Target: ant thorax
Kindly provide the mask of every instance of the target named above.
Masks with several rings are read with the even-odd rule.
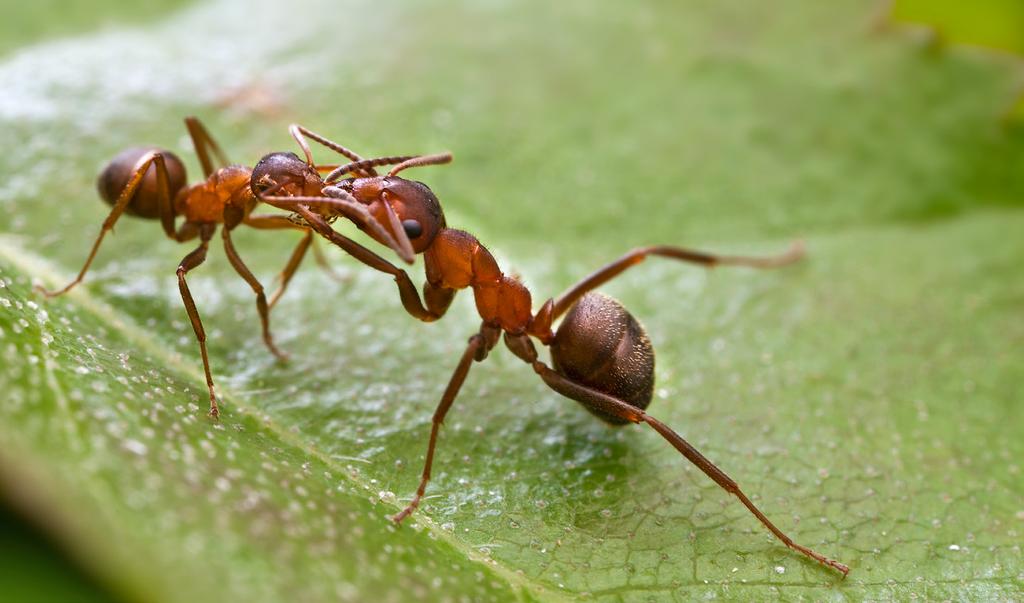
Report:
[[[235,165],[218,169],[206,180],[184,189],[175,200],[175,209],[177,214],[185,217],[189,222],[212,223],[222,222],[225,210],[229,207],[246,215],[250,212],[256,203],[256,199],[250,190],[250,181],[251,171],[247,168]]]

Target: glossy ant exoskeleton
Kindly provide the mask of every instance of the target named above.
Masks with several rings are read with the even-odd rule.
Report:
[[[175,241],[184,242],[198,237],[201,244],[180,262],[176,272],[181,296],[200,347],[210,399],[210,414],[215,417],[219,414],[213,379],[208,358],[205,332],[186,280],[186,275],[205,261],[210,240],[220,224],[224,248],[230,263],[256,294],[263,339],[270,351],[279,359],[287,358],[275,345],[269,327],[269,312],[286,289],[292,276],[312,244],[312,232],[310,228],[284,215],[256,215],[252,212],[260,200],[251,192],[252,169],[239,165],[230,165],[221,149],[197,118],[189,117],[185,122],[203,171],[205,180],[187,187],[185,168],[180,159],[169,151],[154,147],[136,147],[125,150],[112,159],[99,176],[97,184],[101,197],[113,206],[100,231],[80,272],[68,285],[54,292],[40,288],[47,297],[58,296],[68,291],[83,280],[105,236],[123,213],[149,219],[159,219],[166,235]],[[231,239],[231,231],[241,224],[258,229],[296,229],[306,232],[280,275],[280,285],[268,302],[263,287],[240,258]],[[320,194],[323,186],[317,167],[313,166],[303,191],[310,195]],[[411,251],[383,239],[408,261],[412,261]],[[295,202],[286,199],[272,205],[287,210],[295,210]],[[314,246],[318,262],[327,269],[326,262]],[[320,206],[346,203],[324,199]],[[185,221],[177,228],[175,222],[180,215]],[[217,159],[217,168],[210,155]]]
[[[293,154],[268,154],[253,172],[254,193],[268,203],[298,202],[294,211],[318,233],[365,264],[395,278],[403,306],[413,316],[428,323],[443,317],[458,289],[471,288],[482,323],[479,331],[472,335],[434,413],[422,476],[414,498],[393,520],[399,523],[419,506],[430,476],[439,429],[474,361],[483,361],[501,337],[515,355],[527,363],[551,389],[579,403],[609,424],[646,423],[726,491],[733,494],[779,539],[791,548],[846,575],[849,567],[792,541],[759,510],[732,479],[668,426],[645,412],[654,391],[654,350],[642,326],[619,302],[592,291],[652,255],[711,267],[725,265],[771,268],[787,265],[803,257],[803,248],[798,244],[780,256],[761,258],[717,255],[671,246],[653,246],[636,249],[600,269],[532,312],[531,294],[520,281],[503,273],[488,250],[470,233],[448,228],[438,199],[426,185],[397,176],[406,168],[450,162],[451,154],[392,157],[361,160],[354,152],[296,125],[291,129],[306,155],[305,162]],[[360,217],[360,227],[380,243],[398,242],[398,248],[424,255],[426,279],[422,299],[407,273],[364,246],[333,230],[328,219],[338,214]],[[325,178],[321,194],[303,193],[304,178],[295,175],[315,172],[313,160],[302,133],[349,158],[352,162],[335,168]],[[551,349],[553,369],[539,359],[531,337]],[[321,195],[346,202],[347,206],[326,206]],[[378,176],[372,168],[387,165],[395,165],[386,176]],[[554,331],[551,325],[562,317],[562,321]],[[286,192],[289,196],[275,196],[274,192]]]

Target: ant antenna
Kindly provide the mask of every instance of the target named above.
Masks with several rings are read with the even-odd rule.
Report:
[[[324,179],[326,183],[332,183],[342,176],[348,173],[361,171],[380,166],[398,164],[387,174],[391,177],[408,168],[450,163],[454,156],[449,152],[430,155],[382,157],[352,162],[338,167],[329,173]]]
[[[454,156],[449,152],[437,154],[413,157],[398,164],[388,173],[388,176],[394,176],[400,172],[411,167],[415,167],[444,164],[450,163]]]
[[[378,166],[400,164],[416,158],[419,156],[391,156],[389,157],[382,157],[351,162],[340,166],[329,173],[324,179],[326,183],[331,183],[347,173],[361,171],[369,169]]]
[[[289,126],[289,133],[302,149],[308,164],[313,165],[312,153],[310,148],[304,139],[303,135],[307,136],[327,147],[337,152],[352,161],[362,161],[363,158],[353,151],[341,145],[323,137],[297,124],[293,124]]]

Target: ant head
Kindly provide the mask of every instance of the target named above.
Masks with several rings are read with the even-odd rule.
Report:
[[[377,222],[385,227],[402,248],[408,243],[413,252],[422,253],[431,245],[436,236],[446,225],[440,203],[430,188],[421,182],[405,179],[396,175],[403,170],[411,167],[449,163],[452,158],[451,154],[446,153],[435,155],[379,158],[356,162],[340,167],[325,178],[326,182],[332,182],[336,176],[346,173],[358,173],[380,165],[397,164],[386,176],[372,176],[350,178],[336,183],[339,187],[346,190],[358,201],[368,206],[368,210]],[[379,243],[389,244],[378,236],[370,233]]]
[[[446,226],[445,220],[441,206],[436,196],[425,184],[395,176],[359,178],[350,181],[351,191],[354,197],[361,202],[367,204],[371,214],[383,225],[394,223],[399,224],[402,232],[392,232],[397,239],[406,238],[409,242],[413,251],[418,254],[429,248],[437,234]],[[397,219],[393,222],[388,215],[390,211]]]
[[[315,167],[309,165],[292,152],[274,152],[266,155],[257,163],[252,172],[250,186],[254,195],[259,196],[267,194],[297,196],[310,195],[318,195],[323,183]]]

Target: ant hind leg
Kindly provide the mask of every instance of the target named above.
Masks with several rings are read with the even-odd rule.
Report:
[[[136,169],[114,203],[112,209],[103,223],[100,232],[94,242],[84,264],[75,278],[60,290],[48,290],[39,286],[35,287],[47,297],[55,297],[65,293],[80,283],[90,267],[107,232],[112,230],[118,220],[131,203],[151,165],[156,171],[159,215],[162,226],[169,237],[175,238],[173,209],[170,201],[169,180],[164,156],[159,151],[153,151],[142,157]]]
[[[743,492],[735,481],[726,474],[671,428],[648,414],[643,410],[624,401],[567,378],[536,359],[535,352],[524,356],[513,347],[514,352],[532,365],[535,371],[548,386],[557,392],[603,414],[611,415],[632,423],[646,423],[723,489],[736,496],[749,511],[770,531],[788,547],[824,565],[841,572],[845,578],[851,569],[844,564],[824,556],[795,542],[772,523],[764,514]]]
[[[642,262],[649,256],[658,256],[698,264],[710,268],[722,265],[743,266],[762,269],[782,267],[800,260],[804,255],[804,248],[802,242],[794,242],[786,252],[775,256],[756,257],[716,255],[700,251],[678,247],[661,245],[638,248],[631,251],[587,276],[564,292],[555,300],[552,318],[556,318],[572,307],[583,295],[618,276],[630,268]]]

